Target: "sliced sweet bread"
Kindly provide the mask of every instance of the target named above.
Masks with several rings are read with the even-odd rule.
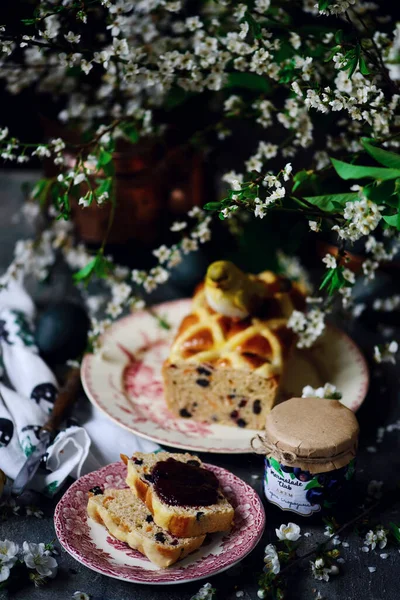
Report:
[[[188,454],[173,454],[166,452],[148,454],[137,452],[130,458],[121,454],[121,458],[127,466],[127,475],[126,482],[134,493],[145,502],[154,517],[155,522],[161,527],[179,538],[196,536],[221,531],[228,531],[232,527],[234,515],[234,509],[225,497],[214,474],[205,468],[198,457]],[[174,466],[173,473],[167,472],[163,483],[169,485],[168,498],[165,494],[161,495],[158,477],[160,466],[170,469]],[[177,478],[176,473],[179,469],[184,472],[181,477]],[[185,468],[182,463],[187,465],[193,469]],[[180,465],[170,464],[176,462]]]
[[[132,548],[137,550],[158,566],[164,568],[168,567],[200,547],[205,539],[205,535],[187,538],[178,538],[165,531],[155,523],[151,514],[144,503],[133,494],[130,489],[107,489],[101,494],[96,494],[89,493],[89,499],[87,509],[88,515],[96,521],[103,524],[112,535],[119,540],[126,543]]]
[[[170,411],[178,417],[222,425],[259,430],[263,430],[266,417],[277,401],[280,387],[295,338],[293,331],[287,327],[288,318],[294,309],[302,310],[304,306],[304,295],[295,283],[288,293],[277,293],[264,301],[261,313],[242,319],[228,317],[218,313],[208,305],[204,285],[200,284],[194,294],[191,313],[183,319],[162,370],[166,403]],[[257,277],[272,287],[280,278],[271,272],[264,272]]]

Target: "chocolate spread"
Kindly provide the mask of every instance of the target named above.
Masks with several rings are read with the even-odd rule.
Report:
[[[207,506],[217,503],[219,483],[217,478],[212,472],[200,467],[190,465],[170,458],[165,461],[157,462],[152,471],[155,492],[166,504],[177,506]]]

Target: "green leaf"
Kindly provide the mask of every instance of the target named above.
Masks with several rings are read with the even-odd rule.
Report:
[[[255,39],[262,39],[261,26],[258,22],[254,19],[249,11],[248,10],[245,14],[244,20],[248,22],[250,31]]]
[[[386,167],[393,169],[400,169],[400,155],[380,148],[369,143],[368,138],[362,138],[362,144],[365,149],[377,162]]]
[[[400,230],[400,198],[399,196],[398,209],[397,218],[396,227],[399,232]]]
[[[84,267],[76,273],[75,273],[73,277],[75,281],[88,281],[93,274],[100,278],[103,278],[107,276],[109,272],[111,267],[111,263],[104,257],[101,250],[99,250],[98,254]]]
[[[399,223],[399,213],[396,214],[388,216],[383,216],[384,221],[390,225],[391,226],[395,227],[400,230]]]
[[[80,281],[88,279],[94,272],[96,267],[97,256],[96,258],[95,256],[88,264],[73,275],[73,279],[76,281]]]
[[[229,88],[236,87],[247,89],[254,91],[260,91],[266,93],[271,91],[271,85],[267,79],[262,76],[252,73],[243,73],[235,72],[229,74],[228,77],[227,83],[225,84],[225,88]]]
[[[40,179],[35,185],[32,191],[32,197],[36,199],[37,198],[38,198],[47,184],[48,179]]]
[[[329,269],[323,279],[320,285],[319,289],[321,290],[325,288],[330,282],[333,277],[335,269]]]
[[[59,196],[57,196],[55,201],[60,213],[57,218],[58,220],[60,219],[69,220],[71,210],[69,198],[67,193],[66,193]]]
[[[397,525],[392,522],[391,521],[389,525],[392,532],[393,534],[398,543],[400,543],[400,529]]]
[[[121,126],[121,128],[125,136],[129,139],[131,143],[135,144],[138,142],[139,138],[139,134],[134,124],[130,123],[126,123]]]
[[[322,210],[328,212],[333,212],[337,210],[337,205],[344,206],[347,202],[351,202],[360,198],[357,192],[353,193],[331,194],[318,196],[304,197],[305,200],[321,209]]]
[[[379,198],[378,202],[382,204],[385,204],[390,207],[395,208],[399,207],[398,206],[398,198],[395,196],[391,197],[389,196],[385,196],[387,197]]]
[[[210,203],[206,203],[203,208],[206,210],[219,210],[221,206],[221,202],[208,202]]]
[[[275,51],[274,62],[279,65],[285,63],[289,59],[293,57],[296,52],[290,42],[282,37],[281,35],[280,40],[280,45],[279,50]],[[293,60],[289,62],[294,69],[294,62]],[[272,22],[271,25],[275,30],[275,26]],[[282,29],[285,29],[284,25]],[[277,23],[277,21],[274,22]]]
[[[100,278],[104,278],[109,274],[111,266],[111,264],[102,254],[98,254],[96,257],[96,262],[94,270],[95,270],[95,274]]]
[[[296,68],[293,60],[283,65],[279,72],[279,82],[282,83],[288,83],[292,81],[292,80],[296,78],[295,72]]]
[[[380,205],[382,204],[396,208],[397,208],[398,202],[396,195],[395,186],[395,180],[389,180],[382,182],[374,181],[370,183],[363,187],[363,194],[370,200]]]
[[[349,78],[351,78],[355,71],[357,67],[360,55],[360,47],[358,44],[353,48],[352,48],[345,53],[344,58],[344,63],[340,70],[341,71],[348,71]]]
[[[382,180],[383,181],[393,179],[400,177],[400,169],[389,169],[378,167],[361,166],[348,163],[332,158],[331,159],[333,166],[340,177],[345,180],[354,179],[370,178]]]
[[[191,98],[195,95],[193,92],[189,92],[178,86],[172,86],[168,94],[163,103],[166,108],[171,110],[181,105]]]
[[[102,148],[101,149],[98,158],[98,164],[99,166],[103,166],[107,165],[111,160],[112,162],[112,154],[106,151]]]
[[[107,177],[112,178],[115,172],[114,164],[113,160],[102,167],[102,169]]]
[[[360,56],[359,61],[359,66],[360,72],[364,75],[369,75],[370,73],[370,72],[363,57],[364,56]]]
[[[309,490],[315,488],[320,488],[323,486],[316,480],[318,479],[312,479],[312,480],[308,482],[304,489],[307,490]]]
[[[157,320],[160,327],[166,330],[170,330],[171,328],[171,326],[165,317],[160,316],[162,315],[157,315]]]
[[[340,29],[336,31],[334,38],[337,44],[340,44],[342,42],[343,38],[343,31],[344,30]]]
[[[348,70],[348,76],[350,80],[352,76],[357,68],[358,60],[355,56],[354,58],[350,59],[344,68],[339,70]]]
[[[302,171],[297,172],[293,177],[294,184],[291,192],[295,192],[298,187],[312,176],[313,172],[305,170],[300,170]]]
[[[107,146],[108,151],[110,152],[114,152],[115,150],[115,139],[113,138],[111,138],[108,143]]]
[[[324,62],[330,62],[335,54],[337,54],[339,50],[340,52],[341,47],[340,45],[336,45],[336,46],[330,49],[329,53],[324,60]]]
[[[35,185],[32,191],[31,195],[34,199],[39,201],[42,206],[47,198],[50,188],[52,184],[52,180],[44,178],[38,181]]]
[[[87,199],[89,207],[92,204],[93,200],[93,193],[92,191],[88,191],[85,197]]]
[[[340,267],[337,267],[330,283],[328,290],[329,295],[333,295],[333,294],[336,290],[340,289],[346,285],[346,281],[343,276],[343,272],[344,268],[342,266],[338,266]]]
[[[111,188],[112,184],[112,179],[111,177],[103,180],[96,180],[96,182],[101,184],[96,188],[96,195],[99,196],[106,192],[110,193]]]
[[[329,270],[322,282],[319,289],[327,288],[329,295],[332,295],[336,290],[340,289],[346,285],[346,281],[343,276],[343,272],[344,268],[341,266]]]
[[[330,4],[330,0],[319,0],[318,3],[318,7],[320,11],[325,10],[329,5]]]
[[[255,187],[247,187],[249,188],[242,189],[242,194],[241,199],[255,199],[257,196],[257,191]]]
[[[31,18],[32,19],[22,19],[21,22],[25,25],[30,25],[35,24],[36,20]]]

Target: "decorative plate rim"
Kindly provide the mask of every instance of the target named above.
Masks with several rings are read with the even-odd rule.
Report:
[[[96,397],[97,393],[91,390],[89,372],[96,355],[90,352],[84,356],[81,366],[81,379],[84,390],[90,401],[94,405],[110,419],[125,429],[142,438],[167,446],[190,451],[224,454],[248,454],[252,452],[250,445],[247,449],[240,447],[214,447],[197,444],[195,438],[187,442],[176,440],[171,441],[162,437],[162,433],[147,433],[140,430],[137,426],[128,424],[109,412]],[[326,329],[341,338],[358,358],[362,375],[362,380],[357,396],[352,405],[351,409],[355,412],[359,409],[368,392],[370,381],[370,376],[367,362],[364,355],[354,340],[340,328],[328,323]],[[116,329],[125,327],[127,322],[139,318],[143,315],[149,316],[149,312],[144,309],[118,319],[100,338],[100,344],[103,345],[109,337],[112,337]],[[191,301],[190,297],[157,304],[152,308],[158,312],[170,309],[179,305],[187,306]],[[254,435],[260,432],[248,429],[248,432]]]
[[[243,532],[237,532],[241,539],[247,533],[245,544],[238,545],[238,556],[232,559],[231,549],[223,550],[218,556],[225,556],[222,566],[217,566],[213,568],[212,564],[206,566],[206,571],[196,576],[185,577],[185,569],[181,570],[179,574],[183,576],[173,580],[168,575],[174,567],[152,571],[146,571],[139,566],[133,567],[144,571],[144,572],[165,574],[165,577],[160,577],[154,581],[142,579],[138,575],[126,576],[108,572],[100,567],[94,565],[91,560],[70,541],[71,535],[64,523],[62,512],[68,505],[68,501],[73,498],[75,493],[81,491],[87,481],[93,484],[92,478],[97,478],[95,485],[99,485],[111,470],[115,475],[116,469],[123,470],[126,468],[119,461],[105,466],[81,477],[69,487],[57,504],[54,515],[54,527],[59,542],[66,551],[75,559],[88,568],[105,576],[124,581],[146,585],[174,585],[196,581],[216,575],[234,566],[244,559],[258,544],[264,532],[266,519],[264,507],[258,494],[250,485],[230,471],[219,466],[203,463],[205,467],[216,473],[222,481],[226,477],[230,486],[233,482],[238,487],[242,488],[255,519],[255,529],[247,527]],[[202,558],[191,564],[196,565]],[[235,529],[227,535],[233,535]],[[214,553],[207,556],[215,557]],[[88,526],[85,520],[85,526]]]

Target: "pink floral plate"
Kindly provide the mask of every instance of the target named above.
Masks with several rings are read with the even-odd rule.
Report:
[[[101,340],[101,350],[96,354],[87,354],[83,360],[81,376],[85,391],[92,403],[107,414],[110,418],[125,428],[140,436],[168,446],[189,450],[219,453],[246,453],[252,451],[250,443],[256,432],[251,430],[205,423],[176,417],[169,412],[164,399],[161,367],[167,355],[176,331],[183,317],[190,312],[191,300],[184,299],[159,305],[153,310],[171,325],[171,330],[164,330],[149,312],[141,311],[121,319],[111,326]],[[362,354],[356,345],[344,332],[329,326],[312,348],[294,352],[286,370],[286,375],[282,385],[282,395],[287,398],[300,395],[304,386],[309,385],[315,388],[328,382],[334,384],[342,394],[342,402],[355,411],[361,406],[367,392],[369,381],[368,367]]]
[[[54,520],[57,537],[65,550],[81,563],[95,571],[111,577],[136,583],[151,584],[177,584],[209,577],[227,569],[242,560],[259,542],[265,526],[265,513],[259,497],[249,485],[225,469],[207,464],[203,466],[214,472],[218,478],[225,494],[235,509],[234,528],[228,533],[211,534],[204,545],[180,562],[167,569],[161,569],[152,563],[147,558],[111,536],[104,527],[87,516],[86,509],[88,498],[87,492],[94,486],[109,488],[125,488],[126,466],[122,463],[114,463],[82,477],[69,488],[56,507]]]

